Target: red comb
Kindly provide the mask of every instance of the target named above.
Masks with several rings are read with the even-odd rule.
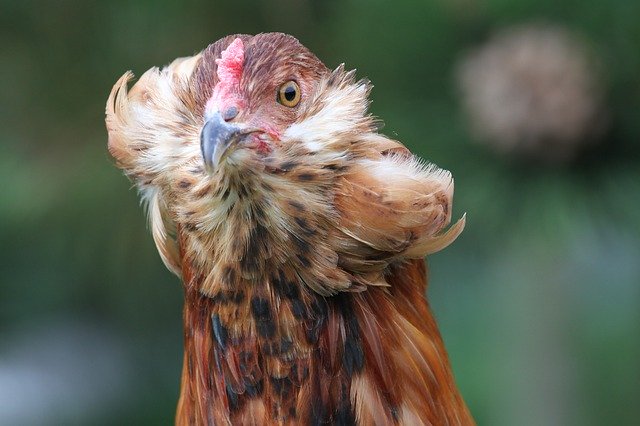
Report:
[[[219,80],[219,84],[228,85],[238,85],[242,74],[244,59],[244,46],[242,41],[240,38],[236,38],[221,54],[221,58],[216,60],[218,66],[217,73]]]
[[[223,110],[230,106],[240,107],[242,102],[239,95],[240,81],[243,72],[244,56],[244,44],[240,38],[236,38],[221,54],[220,58],[216,60],[218,66],[217,71],[217,75],[219,80],[213,92],[212,96],[207,103],[206,107],[206,111]]]

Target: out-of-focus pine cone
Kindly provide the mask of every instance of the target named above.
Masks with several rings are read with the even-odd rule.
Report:
[[[604,127],[603,92],[598,70],[598,64],[593,55],[579,37],[560,27],[536,24],[529,24],[505,30],[492,37],[485,45],[465,56],[460,63],[457,74],[463,102],[475,137],[501,152],[553,162],[569,161],[586,146],[596,140]]]

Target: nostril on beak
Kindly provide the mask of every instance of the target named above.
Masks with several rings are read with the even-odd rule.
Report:
[[[229,121],[233,119],[238,115],[238,111],[237,107],[233,106],[229,106],[223,113],[222,116],[224,120],[225,121]]]

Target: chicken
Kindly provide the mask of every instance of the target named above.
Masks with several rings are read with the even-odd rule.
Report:
[[[464,217],[449,228],[454,183],[450,173],[414,157],[402,144],[378,133],[379,122],[368,113],[370,84],[340,66],[332,71],[293,37],[279,33],[226,36],[193,57],[178,59],[163,69],[151,68],[128,90],[133,75],[127,71],[114,86],[105,108],[109,151],[125,174],[136,184],[147,207],[152,234],[163,261],[184,282],[184,360],[176,424],[343,424],[466,425],[474,423],[454,382],[444,345],[425,297],[426,279],[424,256],[448,246],[464,229]]]

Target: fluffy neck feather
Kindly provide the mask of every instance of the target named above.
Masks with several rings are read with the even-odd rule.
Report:
[[[462,231],[464,220],[442,235],[438,234],[450,221],[453,184],[450,175],[414,160],[400,144],[375,134],[375,121],[366,115],[368,86],[340,68],[321,80],[303,116],[282,135],[286,143],[262,162],[238,161],[219,175],[209,176],[204,172],[197,139],[202,120],[189,74],[198,57],[179,61],[164,70],[150,69],[127,94],[128,73],[117,83],[108,104],[109,149],[147,198],[154,237],[166,265],[183,277],[185,289],[185,358],[177,424],[264,424],[297,420],[301,422],[354,423],[457,424],[473,423],[455,387],[445,351],[424,296],[425,272],[421,257],[446,246]]]
[[[211,176],[203,176],[201,169],[191,170],[197,175],[190,178],[184,177],[185,188],[177,195],[177,215],[183,225],[185,253],[189,260],[207,275],[200,288],[206,294],[214,294],[216,286],[222,286],[218,278],[233,270],[235,274],[249,280],[262,280],[266,270],[285,265],[293,269],[305,285],[322,294],[329,294],[351,285],[348,275],[338,267],[338,257],[331,245],[330,225],[337,220],[332,200],[335,182],[347,168],[344,156],[337,156],[318,166],[318,156],[306,149],[302,143],[286,152],[278,151],[279,157],[264,158],[255,163],[226,164],[224,169]]]

